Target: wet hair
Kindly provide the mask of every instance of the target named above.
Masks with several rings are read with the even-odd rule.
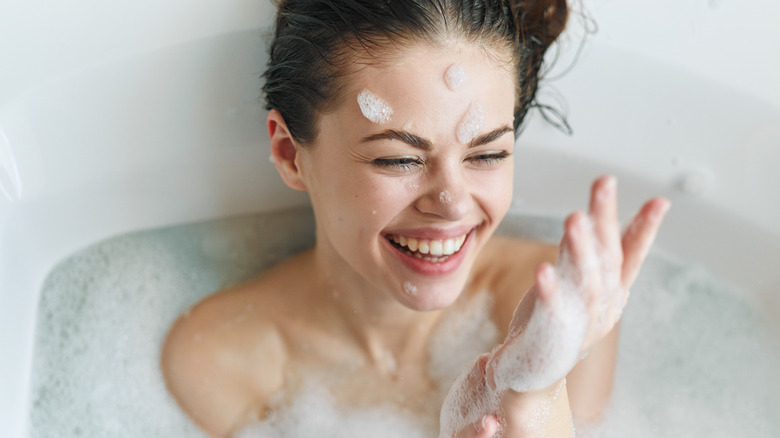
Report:
[[[544,54],[564,28],[568,14],[566,0],[281,0],[278,5],[275,28],[263,89],[267,110],[276,109],[282,115],[293,138],[302,144],[313,143],[317,134],[317,116],[335,109],[341,100],[352,67],[356,61],[370,58],[379,60],[406,45],[422,42],[441,46],[449,41],[475,43],[500,55],[511,55],[509,60],[517,75],[517,85],[514,126],[516,133],[535,97]]]

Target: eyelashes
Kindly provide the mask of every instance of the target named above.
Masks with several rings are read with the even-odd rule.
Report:
[[[399,170],[407,172],[413,171],[415,167],[420,167],[425,164],[423,160],[418,157],[405,156],[403,157],[379,158],[373,160],[371,164],[377,167],[393,170]]]
[[[476,155],[469,158],[471,160],[475,160],[483,165],[490,166],[496,165],[511,155],[511,153],[507,151],[499,151],[497,152],[485,153],[481,153]]]
[[[406,172],[410,172],[423,167],[426,163],[423,158],[415,156],[403,156],[399,157],[378,158],[371,161],[372,166],[389,170],[396,170]],[[510,156],[510,152],[504,150],[500,151],[480,153],[467,157],[464,161],[469,163],[479,168],[489,168],[498,164]]]

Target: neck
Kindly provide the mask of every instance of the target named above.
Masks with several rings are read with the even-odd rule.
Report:
[[[330,295],[326,299],[331,304],[349,332],[363,349],[371,360],[380,363],[387,360],[388,355],[399,363],[417,362],[427,354],[428,340],[441,314],[441,310],[423,312],[407,308],[400,303],[388,292],[372,285],[356,272],[337,255],[325,250],[319,246],[314,249],[314,271],[319,284],[318,290],[330,291]]]

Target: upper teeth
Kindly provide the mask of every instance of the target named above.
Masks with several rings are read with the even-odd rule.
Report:
[[[467,236],[465,234],[459,237],[441,240],[420,239],[398,235],[393,235],[389,237],[396,243],[407,248],[412,252],[416,251],[422,254],[429,254],[433,256],[451,255],[460,250]]]

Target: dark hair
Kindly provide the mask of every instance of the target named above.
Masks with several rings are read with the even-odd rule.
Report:
[[[270,57],[263,87],[267,109],[276,109],[281,113],[292,136],[301,143],[311,143],[316,137],[317,115],[331,110],[339,103],[350,63],[360,56],[376,57],[389,52],[388,48],[400,47],[409,42],[424,42],[439,44],[452,37],[471,42],[507,48],[512,57],[518,80],[514,127],[517,131],[534,99],[544,53],[564,28],[568,14],[566,0],[283,0],[279,3],[274,37],[270,50]]]

